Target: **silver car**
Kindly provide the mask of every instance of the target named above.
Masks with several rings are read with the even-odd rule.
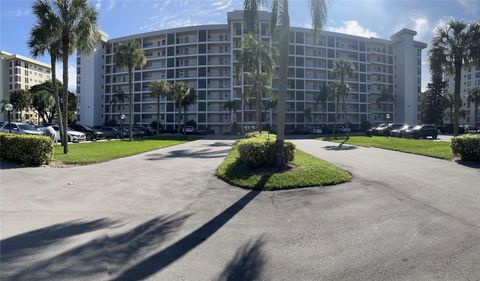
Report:
[[[38,129],[32,125],[26,123],[12,122],[10,124],[10,129],[7,121],[1,128],[0,126],[0,131],[2,132],[9,133],[11,128],[11,133],[14,134],[21,134],[38,135],[42,136],[45,135],[43,130]]]

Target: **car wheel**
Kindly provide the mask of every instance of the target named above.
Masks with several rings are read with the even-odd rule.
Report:
[[[117,133],[114,138],[119,139],[120,137],[119,133],[118,135]]]
[[[437,139],[438,135],[433,135],[432,137],[433,139]]]
[[[86,137],[86,141],[92,141],[93,138],[92,137],[90,134],[87,134]]]

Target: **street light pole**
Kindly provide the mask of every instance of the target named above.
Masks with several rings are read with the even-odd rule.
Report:
[[[124,137],[124,122],[125,116],[123,113],[121,116],[122,123],[121,121],[121,138],[123,141]]]
[[[13,105],[9,103],[8,102],[5,106],[5,110],[7,111],[8,119],[9,133],[11,133],[11,114],[10,116],[12,109],[13,111]]]

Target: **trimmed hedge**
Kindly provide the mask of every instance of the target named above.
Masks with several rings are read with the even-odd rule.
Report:
[[[460,155],[462,160],[467,160],[480,161],[480,135],[473,135],[469,134],[452,138],[451,144],[453,153]]]
[[[262,136],[266,137],[268,136],[276,138],[276,136],[275,134],[271,134],[267,132],[263,132],[261,133],[257,131],[252,132],[246,133],[244,138],[251,138],[262,137]]]
[[[239,160],[247,164],[248,166],[257,168],[260,167],[266,167],[273,166],[275,162],[276,140],[276,136],[274,135],[267,136],[266,134],[262,134],[255,137],[252,137],[240,140],[238,142]],[[295,146],[293,143],[285,141],[284,144],[284,148],[285,158],[288,163],[294,159]]]
[[[0,156],[2,159],[21,162],[31,165],[38,165],[47,164],[51,161],[53,153],[53,143],[51,139],[47,137],[41,136],[28,135],[12,134],[0,133]]]

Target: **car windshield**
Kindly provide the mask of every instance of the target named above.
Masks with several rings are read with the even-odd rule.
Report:
[[[18,124],[18,128],[19,126],[21,130],[35,130],[37,129],[33,126],[28,124]]]
[[[407,125],[403,125],[400,129],[402,130],[410,128],[412,126]]]
[[[87,130],[94,130],[92,128],[86,125],[82,125],[80,126]]]
[[[422,127],[422,125],[417,125],[412,128],[414,129],[421,129]]]

